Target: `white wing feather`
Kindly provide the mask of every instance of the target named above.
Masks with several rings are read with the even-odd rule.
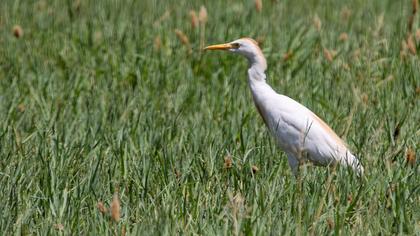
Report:
[[[311,111],[301,104],[286,96],[278,94],[266,83],[255,84],[250,86],[253,92],[254,102],[270,131],[276,139],[277,143],[289,156],[289,163],[292,156],[299,160],[302,159],[307,159],[317,165],[325,166],[337,162],[346,166],[350,166],[362,175],[363,169],[355,156],[351,154],[346,145],[335,133],[335,132]]]

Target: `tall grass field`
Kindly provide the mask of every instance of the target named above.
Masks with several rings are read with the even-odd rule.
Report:
[[[394,235],[420,235],[420,17],[419,1],[414,0],[351,0],[347,1],[327,0],[199,0],[139,0],[0,0],[0,231],[2,235]],[[365,175],[360,178],[344,167],[317,167],[308,163],[303,165],[297,178],[290,171],[285,153],[278,149],[254,106],[247,82],[247,63],[245,59],[228,53],[202,51],[205,45],[229,42],[242,37],[251,37],[258,41],[268,62],[267,81],[277,92],[288,96],[308,107],[326,121],[349,146],[365,166]]]

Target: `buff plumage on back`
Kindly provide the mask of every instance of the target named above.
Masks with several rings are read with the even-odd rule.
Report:
[[[312,112],[312,116],[316,122],[318,122],[325,131],[326,132],[336,141],[338,145],[342,146],[343,148],[347,148],[347,144],[329,127],[325,122],[316,115],[313,113]]]

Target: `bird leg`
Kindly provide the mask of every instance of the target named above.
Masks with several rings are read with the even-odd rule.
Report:
[[[299,167],[301,163],[299,161],[295,156],[290,153],[286,153],[288,158],[288,162],[293,174],[297,178],[299,170]]]

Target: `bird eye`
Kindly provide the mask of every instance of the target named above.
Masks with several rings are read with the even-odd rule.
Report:
[[[239,43],[233,43],[231,44],[232,48],[237,49],[241,46],[240,45]]]

